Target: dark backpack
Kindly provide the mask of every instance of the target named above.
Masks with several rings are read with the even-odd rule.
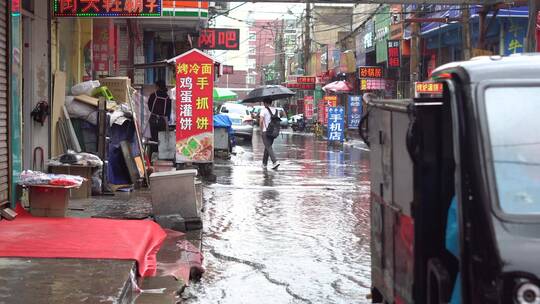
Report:
[[[271,120],[266,129],[266,135],[271,138],[277,138],[279,135],[281,126],[280,125],[281,120],[278,115],[278,111],[277,108],[275,114],[272,114],[270,108],[266,107],[271,116]]]

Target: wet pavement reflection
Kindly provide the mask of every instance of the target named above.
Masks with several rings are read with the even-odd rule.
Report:
[[[286,132],[273,144],[282,165],[278,171],[261,168],[261,160],[264,147],[258,133],[251,144],[243,143],[230,161],[217,162],[215,169],[218,178],[217,183],[205,186],[204,236],[203,247],[206,271],[201,281],[190,286],[182,295],[187,303],[367,303],[366,296],[369,292],[370,279],[369,228],[369,181],[368,154],[364,151],[347,147],[329,147],[325,141],[318,141],[311,136]]]

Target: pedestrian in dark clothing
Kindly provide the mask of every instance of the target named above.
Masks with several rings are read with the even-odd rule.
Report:
[[[149,124],[151,133],[151,140],[158,143],[158,133],[162,131],[166,131],[168,127],[168,122],[170,118],[172,105],[171,100],[168,95],[168,91],[164,80],[157,80],[155,84],[156,86],[156,91],[149,96],[148,103],[148,107],[151,113],[149,120]],[[159,148],[155,145],[151,145],[151,153],[156,152]]]
[[[278,162],[274,152],[272,146],[274,142],[274,138],[267,135],[267,129],[274,114],[276,110],[270,107],[272,103],[272,99],[264,99],[263,102],[265,108],[260,110],[260,118],[259,125],[261,129],[263,143],[265,148],[263,156],[263,165],[262,163],[263,168],[267,168],[269,157],[273,162],[272,169],[277,169],[281,164]]]

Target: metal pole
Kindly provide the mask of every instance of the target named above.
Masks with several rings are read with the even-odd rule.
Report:
[[[414,96],[414,82],[420,81],[420,36],[419,38],[420,32],[420,24],[416,22],[411,24],[411,44],[410,67],[410,96]]]
[[[470,16],[469,5],[462,5],[463,18],[462,22],[463,26],[463,58],[464,60],[468,60],[472,57],[471,50],[471,42],[470,21]]]
[[[527,35],[525,49],[526,52],[535,52],[536,50],[537,43],[536,38],[536,34],[537,18],[538,12],[537,1],[535,0],[529,0],[528,3],[529,11],[529,15]]]
[[[306,0],[306,9],[305,26],[304,55],[304,75],[307,75],[308,71],[309,64],[310,50],[311,39],[310,38],[310,29],[311,9],[310,0]]]

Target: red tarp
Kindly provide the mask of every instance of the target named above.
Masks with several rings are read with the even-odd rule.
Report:
[[[14,221],[1,220],[0,225],[1,236],[0,241],[0,257],[56,258],[75,258],[137,260],[139,275],[143,277],[153,276],[156,272],[156,254],[165,238],[166,234],[162,228],[153,221],[143,220],[119,220],[84,218],[58,218],[34,217],[25,212],[22,208],[17,208],[19,215]]]

